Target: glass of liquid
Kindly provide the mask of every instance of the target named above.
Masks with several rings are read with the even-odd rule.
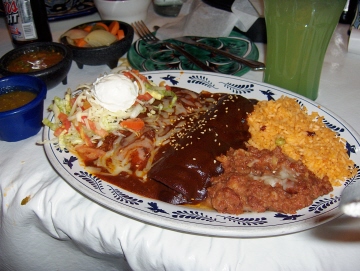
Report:
[[[162,16],[169,17],[174,17],[178,16],[179,13],[183,4],[186,0],[153,0],[154,10],[156,13]]]
[[[266,68],[264,78],[265,82],[281,87],[302,95],[312,100],[317,99],[321,72],[326,51],[331,38],[347,0],[264,0],[265,17],[267,33],[267,41]]]

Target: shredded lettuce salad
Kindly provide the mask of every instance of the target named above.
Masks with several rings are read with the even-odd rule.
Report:
[[[140,113],[146,113],[147,109],[147,105],[151,104],[156,100],[161,100],[165,97],[171,97],[170,108],[176,103],[177,97],[170,87],[164,84],[156,85],[136,70],[118,71],[137,84],[138,88],[138,95],[134,104],[129,109],[112,112],[99,105],[96,101],[92,92],[93,84],[85,84],[80,86],[73,92],[69,89],[67,90],[64,98],[55,97],[53,102],[48,109],[53,112],[53,117],[51,120],[47,118],[43,119],[43,124],[47,126],[53,131],[55,137],[53,141],[57,141],[61,149],[66,148],[70,150],[77,145],[84,145],[95,148],[101,146],[105,137],[111,133],[122,136],[121,130],[127,130],[137,133],[144,127],[144,122],[138,117]],[[155,109],[158,111],[163,109],[161,103],[154,108],[147,114],[156,114]]]

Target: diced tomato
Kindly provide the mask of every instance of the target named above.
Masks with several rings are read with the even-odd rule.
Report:
[[[138,70],[132,70],[130,74],[130,72],[123,72],[124,75],[130,79],[132,79],[133,81],[134,77],[131,73],[135,74],[137,76],[144,82],[148,81],[147,80],[146,76],[145,76],[141,74],[140,73]]]
[[[125,128],[135,131],[140,131],[145,125],[144,121],[142,119],[138,118],[133,118],[131,119],[127,119],[121,122],[120,125]]]
[[[62,124],[62,127],[64,127],[64,129],[69,130],[71,126],[71,122],[68,120],[68,116],[64,113],[60,112],[58,116],[58,117]]]
[[[148,81],[147,80],[147,78],[143,75],[139,73],[138,75],[140,79],[144,82]]]
[[[62,127],[58,127],[54,132],[54,136],[59,137],[61,133],[65,130],[67,131],[64,126],[60,126]]]
[[[105,138],[108,134],[109,133],[105,130],[101,128],[99,129],[97,129],[96,124],[92,121],[88,119],[88,122],[91,130],[96,134],[102,137],[103,138]]]
[[[134,79],[134,76],[129,72],[125,71],[124,70],[123,75],[129,78],[130,79]]]
[[[54,132],[54,135],[57,137],[59,137],[62,132],[65,131],[67,132],[70,128],[71,127],[71,123],[68,119],[68,116],[64,113],[60,112],[58,116],[59,119],[61,123],[61,126],[57,128]]]
[[[62,112],[60,112],[58,116],[59,120],[62,122],[66,121],[68,116],[64,113]]]
[[[150,93],[146,92],[145,94],[138,95],[138,96],[137,98],[142,101],[147,101],[151,99],[152,97]]]
[[[94,144],[91,141],[89,136],[85,133],[84,128],[84,124],[80,123],[78,124],[80,125],[75,126],[76,129],[80,135],[80,136],[87,146],[92,147],[93,147]]]
[[[167,91],[171,91],[172,90],[171,87],[172,86],[166,85],[165,87]]]
[[[139,70],[132,70],[132,72],[138,76],[143,82],[146,82],[147,80],[146,76],[145,76],[141,74],[140,74]]]
[[[87,118],[87,116],[82,116],[81,118],[84,124],[86,119],[89,125],[89,128],[96,134],[104,138],[108,135],[108,132],[106,130],[102,129],[97,129],[96,124],[92,121]]]

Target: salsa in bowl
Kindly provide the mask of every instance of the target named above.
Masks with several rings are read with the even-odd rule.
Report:
[[[54,42],[39,42],[37,43],[32,43],[12,50],[4,55],[0,60],[0,74],[4,76],[19,74],[24,75],[24,74],[37,77],[44,81],[48,89],[53,88],[62,82],[64,85],[67,84],[67,75],[71,67],[72,61],[72,51],[62,44]]]
[[[27,75],[13,75],[0,78],[0,141],[14,142],[26,139],[38,133],[42,126],[42,121],[44,104],[44,100],[46,97],[47,89],[45,83],[38,78]]]

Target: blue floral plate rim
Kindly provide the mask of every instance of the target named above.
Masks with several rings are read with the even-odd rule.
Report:
[[[79,192],[95,202],[120,214],[136,220],[156,226],[186,233],[222,237],[249,238],[274,236],[299,232],[319,226],[336,218],[341,215],[339,206],[343,189],[360,180],[359,172],[352,178],[345,181],[341,187],[334,187],[334,191],[315,200],[312,205],[299,211],[295,215],[290,215],[272,212],[258,213],[247,213],[239,215],[222,214],[211,210],[206,210],[188,206],[179,206],[143,197],[129,192],[106,182],[85,171],[75,156],[68,152],[60,150],[56,144],[47,144],[43,146],[50,162],[60,175],[66,181]],[[300,103],[307,107],[309,112],[316,111],[324,117],[324,121],[347,141],[348,154],[355,163],[357,168],[360,163],[360,137],[348,124],[331,111],[304,97],[281,88],[264,83],[229,75],[197,71],[165,71],[144,72],[143,74],[156,83],[163,81],[170,85],[184,87],[198,92],[205,90],[212,92],[222,92],[243,95],[244,97],[265,100],[277,99],[284,95],[294,98]],[[50,140],[53,136],[51,130],[45,127],[43,131],[44,140]]]

